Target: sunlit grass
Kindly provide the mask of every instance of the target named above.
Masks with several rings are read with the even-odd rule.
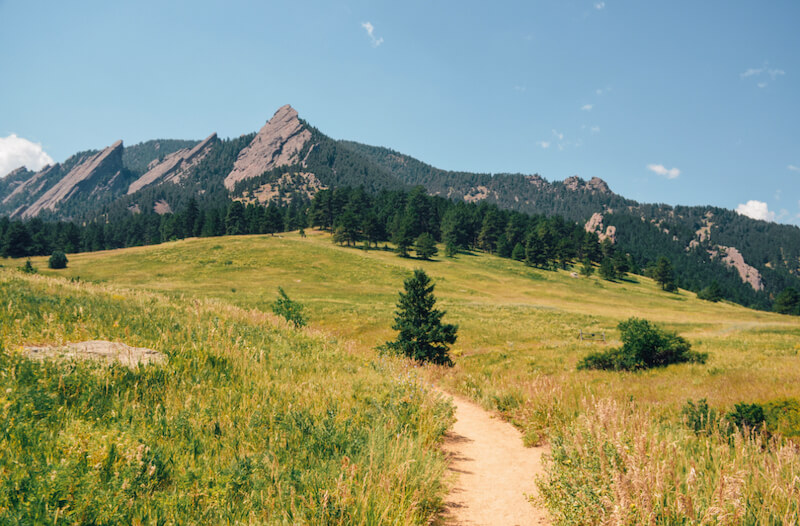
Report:
[[[153,294],[21,274],[0,269],[0,477],[0,524],[235,524],[425,524],[442,505],[444,463],[435,445],[450,422],[450,408],[425,392],[414,372],[400,361],[386,358],[366,359],[315,331],[294,331],[271,315],[243,309],[214,300],[172,299]],[[21,344],[55,344],[89,339],[105,339],[159,350],[168,356],[168,364],[131,370],[88,363],[40,363],[23,358]]]
[[[646,414],[652,441],[672,440],[680,426],[680,409],[687,399],[705,398],[724,412],[737,402],[763,402],[782,397],[800,398],[800,319],[757,311],[730,304],[699,301],[692,292],[666,293],[648,278],[636,276],[621,282],[608,282],[597,277],[573,278],[568,271],[541,271],[513,261],[478,253],[428,261],[400,258],[388,250],[367,251],[334,246],[327,235],[311,231],[306,239],[294,234],[187,240],[158,246],[70,256],[69,268],[54,274],[161,292],[174,297],[216,298],[241,307],[267,311],[279,285],[307,307],[311,326],[356,343],[356,353],[372,358],[374,346],[394,336],[391,326],[394,304],[403,281],[414,268],[422,268],[434,278],[440,305],[449,311],[445,320],[459,324],[459,339],[453,350],[456,366],[451,369],[431,369],[424,372],[445,387],[472,397],[488,408],[497,409],[521,428],[530,444],[542,441],[548,436],[579,436],[598,400],[627,405]],[[637,373],[575,371],[577,362],[590,351],[618,344],[617,323],[631,316],[646,318],[689,339],[694,350],[710,353],[707,364],[687,364]],[[580,342],[578,331],[605,333],[607,342]],[[677,453],[690,462],[693,448],[683,448]],[[759,458],[748,455],[749,466],[758,466]],[[554,510],[564,503],[550,502]],[[42,269],[44,259],[34,261]],[[582,448],[576,441],[568,447]],[[782,482],[791,487],[792,478]]]

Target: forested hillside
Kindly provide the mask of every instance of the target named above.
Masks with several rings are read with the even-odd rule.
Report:
[[[536,174],[487,174],[444,171],[391,149],[332,139],[302,120],[289,105],[281,107],[258,132],[220,141],[214,133],[204,141],[158,139],[125,148],[120,141],[102,150],[81,152],[60,163],[35,173],[21,168],[0,180],[0,216],[7,216],[3,235],[20,235],[23,242],[2,239],[4,255],[40,254],[57,247],[67,250],[92,250],[154,243],[194,235],[218,235],[231,233],[225,224],[229,210],[243,208],[254,225],[243,229],[249,232],[272,232],[308,226],[308,216],[321,199],[330,199],[335,210],[340,189],[361,187],[367,199],[376,199],[386,191],[406,193],[417,187],[450,203],[473,203],[483,212],[471,234],[463,234],[455,244],[459,249],[479,249],[510,256],[518,244],[524,252],[527,241],[511,235],[488,244],[477,240],[488,205],[495,206],[501,231],[514,221],[512,211],[577,223],[624,255],[632,269],[654,268],[662,256],[671,260],[677,285],[697,292],[714,285],[725,299],[760,308],[769,308],[777,294],[789,287],[800,288],[800,228],[755,220],[722,208],[642,204],[615,194],[603,180],[576,177],[550,182]],[[384,231],[386,240],[396,241],[398,211],[383,207],[368,229],[359,223],[364,240]],[[432,239],[447,242],[444,222],[429,230]],[[363,201],[348,206],[363,221],[368,212]],[[27,240],[17,220],[30,220]],[[351,214],[344,214],[345,223],[352,227]],[[181,216],[187,212],[192,216],[189,225]],[[320,224],[335,230],[339,224]],[[74,229],[83,233],[76,242]],[[403,207],[402,199],[390,206]]]

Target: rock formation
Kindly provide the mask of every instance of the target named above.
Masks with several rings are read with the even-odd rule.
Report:
[[[148,186],[168,182],[174,183],[179,182],[189,174],[190,170],[200,162],[209,152],[217,139],[217,134],[213,133],[194,147],[179,150],[167,156],[160,162],[154,161],[147,172],[128,186],[127,194],[131,194]]]
[[[301,160],[297,156],[311,137],[311,132],[300,122],[297,112],[288,104],[279,109],[258,133],[250,144],[240,152],[232,170],[224,180],[225,187],[232,190],[237,182],[258,176],[276,167],[294,164],[301,164]]]
[[[728,266],[736,269],[743,282],[749,284],[754,290],[759,291],[764,289],[763,281],[759,271],[745,262],[744,257],[738,249],[734,247],[718,246],[719,251],[715,250],[709,253],[714,257],[720,257],[721,261]]]
[[[92,195],[100,190],[114,185],[123,168],[122,156],[123,148],[122,141],[118,141],[98,153],[88,157],[74,167],[62,178],[22,212],[22,218],[34,217],[44,210],[55,211],[59,203],[68,199],[82,187]],[[41,171],[34,179],[42,174]]]
[[[586,182],[581,178],[577,176],[573,176],[564,180],[563,184],[568,189],[574,191],[580,191],[578,190],[588,191],[594,193],[611,193],[610,189],[605,181],[597,177],[593,177],[590,181]]]
[[[604,229],[603,220],[604,218],[602,213],[594,213],[584,226],[585,231],[589,232],[593,232],[597,234],[600,241],[603,241],[608,238],[612,244],[616,242],[616,226],[611,225]]]

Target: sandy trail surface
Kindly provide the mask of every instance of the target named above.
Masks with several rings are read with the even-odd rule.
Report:
[[[454,485],[446,500],[444,523],[450,526],[472,525],[489,526],[519,526],[549,524],[548,516],[545,510],[532,504],[528,497],[536,494],[535,477],[543,473],[542,455],[547,449],[543,447],[527,448],[523,446],[522,436],[516,428],[473,403],[446,393],[451,398],[456,409],[456,421],[451,430],[446,436],[443,448],[451,460],[450,469],[453,475]]]

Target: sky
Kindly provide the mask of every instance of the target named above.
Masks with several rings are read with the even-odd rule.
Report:
[[[722,206],[761,219],[800,225],[800,2],[612,0],[443,1],[149,1],[126,2],[0,0],[0,177],[23,163],[33,170],[86,149],[100,149],[120,139],[128,145],[156,138],[202,139],[214,131],[226,138],[257,131],[282,104],[292,104],[306,121],[333,138],[389,147],[443,169],[495,173],[536,173],[553,182],[573,175],[604,178],[614,192],[642,202]]]

